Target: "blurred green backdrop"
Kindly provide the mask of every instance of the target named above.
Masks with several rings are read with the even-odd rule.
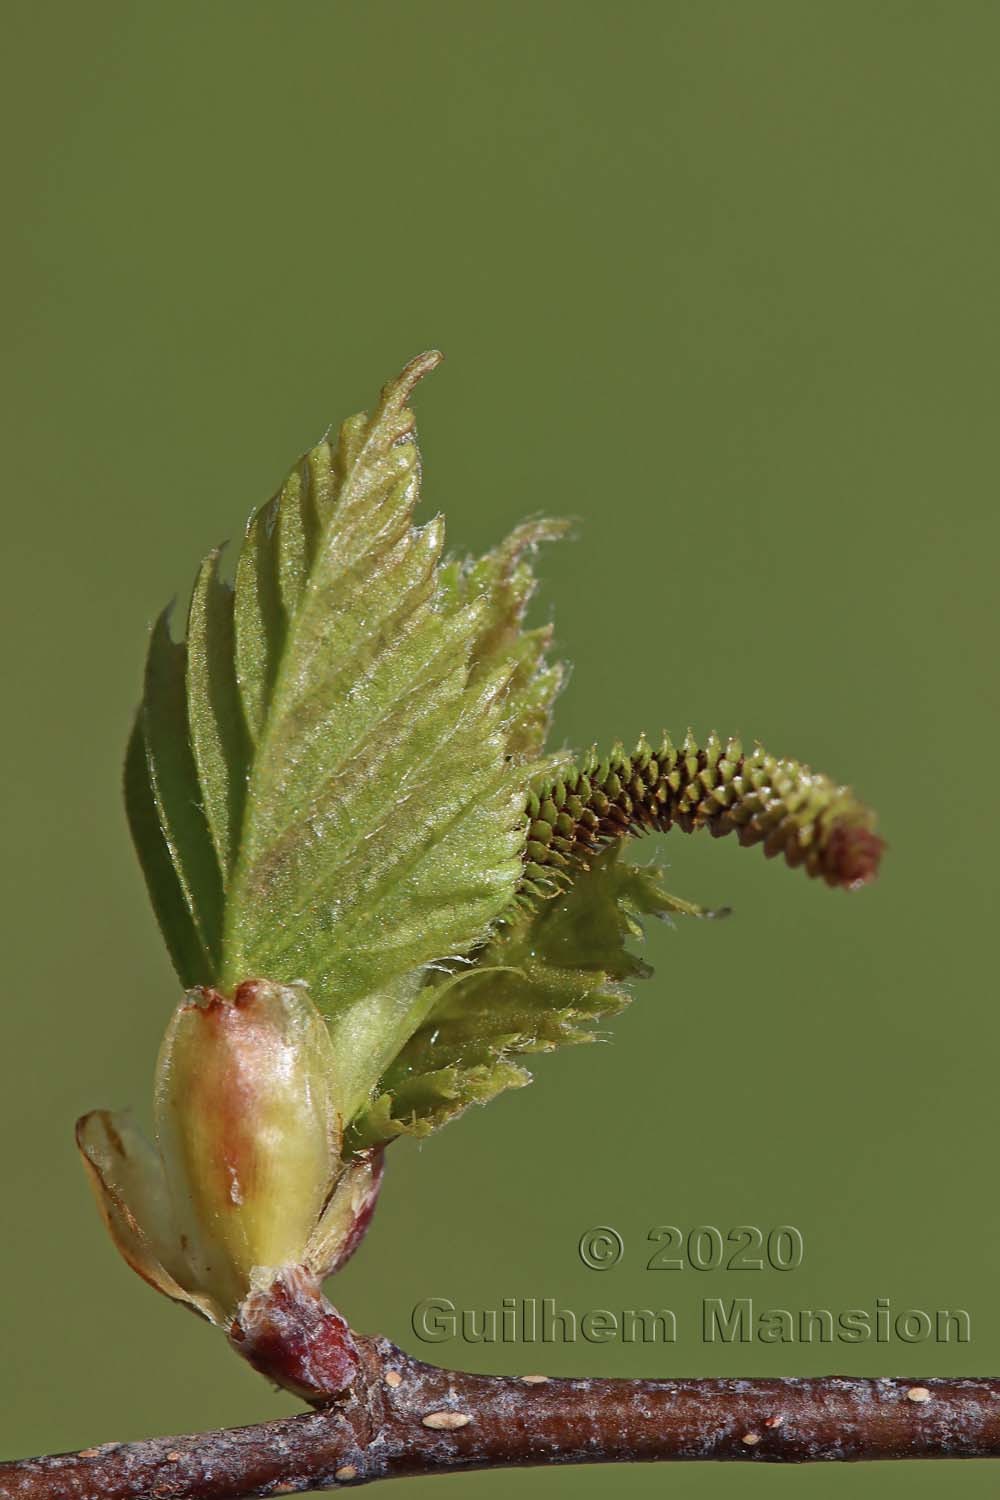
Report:
[[[411,353],[437,343],[448,362],[418,394],[428,507],[445,509],[456,547],[481,548],[540,507],[579,516],[578,540],[543,555],[544,599],[575,672],[558,706],[557,737],[577,744],[669,728],[737,730],[853,782],[880,809],[892,849],[877,887],[848,899],[727,844],[674,836],[661,847],[679,894],[736,906],[732,922],[652,931],[645,948],[657,971],[604,1045],[539,1060],[536,1086],[466,1117],[423,1148],[396,1146],[372,1236],[334,1291],[353,1322],[444,1362],[485,1370],[655,1374],[852,1372],[916,1375],[1000,1372],[996,1160],[992,757],[999,732],[993,658],[998,341],[996,168],[1000,10],[988,0],[763,0],[716,3],[478,0],[14,4],[5,9],[4,449],[4,960],[0,1446],[5,1455],[260,1419],[294,1407],[122,1267],[101,1230],[70,1141],[74,1117],[94,1105],[146,1104],[157,1043],[176,993],[125,833],[117,777],[150,618],[213,543],[232,534],[329,420],[360,409]],[[673,1306],[681,1329],[676,1345],[421,1346],[409,1324],[414,1303],[432,1295],[472,1307],[547,1295],[574,1309]],[[701,1298],[751,1295],[760,1306],[967,1308],[970,1344],[704,1345],[696,1327]],[[702,1495],[994,1495],[995,1468],[912,1464],[855,1468],[686,1467],[684,1493]],[[805,1261],[793,1273],[647,1272],[649,1228],[666,1224],[799,1226]],[[653,1495],[680,1476],[638,1467],[453,1477],[448,1496]],[[585,1229],[616,1226],[627,1251],[613,1271],[587,1271],[575,1249]]]

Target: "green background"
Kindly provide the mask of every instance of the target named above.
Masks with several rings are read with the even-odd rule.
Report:
[[[603,1374],[998,1374],[994,848],[997,705],[993,659],[997,466],[999,9],[977,2],[569,3],[565,1],[92,4],[5,7],[3,322],[4,881],[0,1445],[5,1455],[262,1419],[294,1408],[230,1355],[221,1337],[154,1295],[117,1260],[99,1225],[71,1144],[72,1120],[88,1107],[147,1101],[156,1046],[177,993],[127,840],[117,778],[149,621],[210,546],[239,527],[328,421],[358,410],[414,351],[439,344],[448,361],[418,394],[428,507],[445,509],[457,548],[484,548],[521,517],[542,508],[579,517],[577,541],[544,553],[539,619],[551,613],[574,672],[558,706],[555,740],[579,744],[669,729],[738,731],[850,781],[879,808],[891,848],[878,886],[848,898],[726,843],[673,836],[659,848],[678,894],[736,907],[730,923],[656,928],[645,947],[657,970],[605,1044],[539,1060],[536,1086],[471,1114],[425,1146],[396,1145],[372,1235],[333,1293],[355,1324],[440,1361],[482,1370]],[[576,1309],[672,1305],[682,1325],[677,1345],[421,1346],[409,1310],[428,1295],[473,1307],[543,1295]],[[749,1295],[761,1306],[968,1308],[971,1344],[706,1347],[694,1324],[701,1297]],[[686,1466],[689,1495],[994,1495],[995,1468],[913,1463],[874,1467]],[[648,1272],[649,1227],[796,1224],[806,1253],[797,1272]],[[453,1477],[448,1496],[659,1494],[682,1476],[639,1466]],[[615,1225],[627,1251],[613,1271],[587,1271],[575,1251],[583,1230]]]

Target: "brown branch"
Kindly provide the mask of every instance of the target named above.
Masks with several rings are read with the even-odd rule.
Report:
[[[845,1378],[660,1380],[507,1378],[448,1371],[413,1360],[385,1339],[358,1339],[361,1371],[344,1398],[324,1409],[255,1426],[126,1444],[109,1444],[75,1453],[0,1464],[0,1497],[5,1500],[234,1500],[356,1485],[372,1480],[461,1470],[549,1464],[705,1460],[788,1463],[915,1458],[1000,1458],[1000,1380],[981,1378],[911,1380]]]

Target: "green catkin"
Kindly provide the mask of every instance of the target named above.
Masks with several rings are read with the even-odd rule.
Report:
[[[522,892],[563,889],[572,879],[573,866],[586,868],[592,856],[622,837],[677,827],[688,833],[703,827],[716,837],[735,832],[741,845],[762,844],[767,858],[783,855],[788,864],[835,887],[857,889],[876,876],[885,841],[874,831],[875,815],[853,792],[793,760],[775,758],[759,746],[746,755],[738,738],[723,744],[714,733],[699,747],[690,731],[678,749],[667,735],[655,751],[643,737],[630,756],[619,743],[600,761],[592,750],[577,767],[561,771],[559,779],[538,785],[527,801],[528,834]]]

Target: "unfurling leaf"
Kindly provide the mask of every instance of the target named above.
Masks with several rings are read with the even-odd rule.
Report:
[[[530,1073],[515,1060],[526,1054],[550,1051],[558,1045],[594,1041],[594,1024],[620,1011],[630,1000],[626,982],[651,972],[626,946],[626,939],[642,937],[638,918],[673,914],[715,915],[666,894],[658,868],[638,868],[620,861],[621,844],[608,846],[550,899],[520,903],[476,957],[474,965],[449,976],[434,975],[424,989],[425,1018],[383,1076],[377,1097],[353,1127],[349,1144],[355,1148],[384,1143],[402,1133],[424,1136],[474,1103],[486,1102],[502,1091],[530,1083]]]

